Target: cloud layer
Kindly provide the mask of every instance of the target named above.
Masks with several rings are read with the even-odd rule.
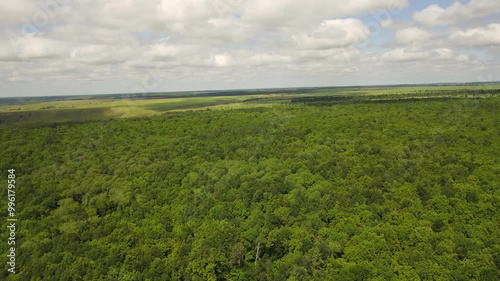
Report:
[[[497,20],[500,9],[498,1],[474,0],[465,3],[445,1],[450,5],[441,7],[433,3],[418,11],[408,0],[353,0],[343,1],[325,0],[309,1],[287,0],[147,0],[143,1],[123,0],[20,0],[16,1],[0,0],[0,85],[6,89],[2,96],[57,94],[86,94],[134,91],[139,88],[151,91],[269,87],[438,82],[479,80],[479,76],[498,72],[500,41],[500,24]],[[144,81],[151,78],[152,72],[158,83],[144,87]]]
[[[495,14],[500,13],[500,4],[498,1],[484,0],[470,0],[466,5],[459,2],[455,2],[451,5],[445,8],[442,7],[436,4],[432,4],[423,10],[415,13],[413,18],[417,21],[424,24],[436,26],[439,25],[443,25],[454,24],[459,22]]]

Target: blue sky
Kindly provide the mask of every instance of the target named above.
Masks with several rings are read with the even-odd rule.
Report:
[[[219,89],[357,85],[481,81],[499,80],[500,50],[500,1],[482,0],[439,1],[389,0],[350,0],[346,1],[326,0],[306,1],[292,0],[87,0],[20,0],[16,1],[0,0],[0,97],[21,96],[157,92]]]

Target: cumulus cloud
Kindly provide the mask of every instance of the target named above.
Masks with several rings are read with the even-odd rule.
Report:
[[[393,62],[401,62],[424,61],[431,61],[430,67],[444,62],[463,62],[469,60],[469,57],[466,55],[456,53],[455,51],[449,48],[443,48],[427,49],[420,47],[405,47],[403,48],[398,48],[385,53],[382,55],[382,59],[386,61]]]
[[[175,32],[184,39],[188,39],[192,41],[204,41],[208,40],[213,41],[218,41],[226,43],[231,42],[243,42],[252,38],[258,30],[257,26],[253,26],[231,18],[209,18],[206,22],[198,24],[193,24],[175,25],[171,30]]]
[[[94,45],[87,45],[76,48],[72,51],[71,55],[71,59],[77,62],[94,65],[101,65],[115,63],[122,63],[131,58],[134,54],[133,48],[125,46]]]
[[[443,59],[451,59],[455,57],[457,57],[452,49],[448,48],[438,48],[440,49],[436,49],[431,52],[434,56]],[[461,59],[465,58],[465,56],[460,56]]]
[[[406,62],[426,59],[430,57],[430,56],[429,52],[422,51],[418,50],[413,50],[405,48],[397,48],[399,49],[392,50],[384,54],[383,54],[382,58],[385,60],[392,62]]]
[[[456,44],[463,46],[467,46],[471,47],[478,46],[500,46],[500,24],[489,24],[489,26],[470,29],[463,31],[459,31],[452,34],[449,38]]]
[[[182,54],[184,48],[190,48],[185,46],[180,46],[165,44],[154,44],[150,46],[149,45],[146,52],[145,53],[147,57],[151,57],[152,59],[173,58],[174,58]]]
[[[225,67],[232,66],[234,62],[233,57],[226,53],[223,54],[218,54],[214,56],[214,65],[217,67]]]
[[[263,0],[256,0],[254,1],[246,1],[244,10],[243,19],[246,21],[270,24],[279,25],[294,25],[315,22],[319,19],[344,17],[376,11],[386,10],[397,11],[406,8],[409,4],[409,0],[348,0],[344,1],[328,0],[307,1],[295,0],[277,0],[273,1]]]
[[[7,44],[2,48],[4,52],[0,51],[0,57],[2,53],[5,60],[15,60],[19,59],[28,60],[33,60],[47,58],[52,58],[64,56],[67,50],[65,42],[54,40],[49,38],[37,37],[28,37],[11,35]],[[9,46],[12,50],[8,51]]]
[[[434,4],[431,5],[421,11],[414,13],[413,18],[418,22],[428,25],[434,26],[451,24],[470,19],[494,14],[500,12],[500,1],[482,0],[471,0],[465,4],[458,2],[453,3],[451,6],[444,8],[438,5]]]
[[[20,56],[19,58],[8,40],[3,40],[5,41],[0,41],[0,61],[13,61],[20,60]]]
[[[250,56],[245,60],[245,64],[251,66],[273,65],[276,65],[281,66],[281,64],[291,63],[291,59],[289,56],[276,54],[264,53],[257,53]]]
[[[32,19],[37,13],[41,8],[36,5],[36,2],[28,0],[20,0],[14,1],[4,0],[0,0],[0,24],[8,25],[19,24],[24,24]]]
[[[209,1],[201,0],[146,0],[139,2],[132,0],[88,0],[83,2],[79,1],[72,5],[75,7],[74,11],[82,15],[85,20],[97,25],[102,26],[107,28],[120,29],[126,28],[133,31],[150,30],[160,30],[177,23],[187,24],[197,21],[205,21],[216,14]]]
[[[269,53],[253,52],[243,50],[241,51],[236,51],[232,53],[228,53],[216,54],[213,61],[215,66],[220,68],[227,67],[232,67],[236,66],[248,68],[254,66],[282,66],[282,64],[286,64],[292,61],[289,56]]]
[[[400,44],[405,44],[420,43],[428,41],[432,36],[430,32],[416,27],[408,27],[410,28],[406,28],[396,31],[395,36],[395,41]]]
[[[324,21],[310,33],[304,33],[292,37],[296,43],[298,48],[303,49],[325,49],[345,47],[359,43],[365,40],[369,37],[370,32],[367,26],[365,26],[363,22],[357,19],[339,19],[335,20],[328,20]]]
[[[386,19],[384,20],[380,23],[383,28],[388,28],[394,25],[394,20],[392,19]]]

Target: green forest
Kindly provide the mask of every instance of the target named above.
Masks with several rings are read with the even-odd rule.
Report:
[[[352,102],[329,99],[326,103],[304,99],[266,107],[168,112],[157,116],[75,122],[29,124],[15,127],[0,127],[0,166],[3,181],[2,212],[7,213],[7,181],[10,168],[16,170],[17,254],[15,275],[7,272],[8,236],[5,219],[0,237],[4,268],[0,273],[0,280],[181,280],[185,281],[252,280],[500,280],[500,96]]]

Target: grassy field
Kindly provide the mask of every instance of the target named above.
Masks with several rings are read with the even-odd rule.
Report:
[[[240,103],[249,97],[204,97],[200,98],[177,98],[146,100],[88,100],[66,101],[58,101],[18,105],[8,105],[0,106],[0,125],[13,124],[20,125],[41,122],[56,122],[79,121],[148,116],[155,115],[174,110],[183,110],[212,107]]]
[[[342,90],[335,92],[336,95],[358,96],[375,95],[409,95],[416,94],[444,92],[455,91],[474,91],[485,90],[500,89],[500,84],[486,84],[484,85],[478,85],[448,86],[412,86],[390,87],[365,87]],[[318,94],[331,95],[333,91],[326,91],[324,92],[318,92]]]
[[[500,94],[500,84],[486,84],[485,85],[437,86],[368,87],[344,88],[319,88],[284,90],[271,90],[267,93],[249,94],[245,91],[241,92],[235,91],[232,96],[225,93],[220,96],[193,96],[187,97],[149,98],[145,96],[140,99],[134,98],[125,98],[121,95],[111,99],[109,95],[102,98],[96,97],[92,99],[68,99],[61,96],[61,100],[54,99],[50,101],[15,104],[5,104],[0,98],[0,126],[32,124],[41,122],[45,123],[79,121],[98,120],[147,116],[151,116],[173,111],[200,110],[220,110],[256,107],[265,107],[289,103],[298,99],[308,97],[349,97],[366,100],[413,98],[440,97],[467,98],[480,96],[484,97]]]

